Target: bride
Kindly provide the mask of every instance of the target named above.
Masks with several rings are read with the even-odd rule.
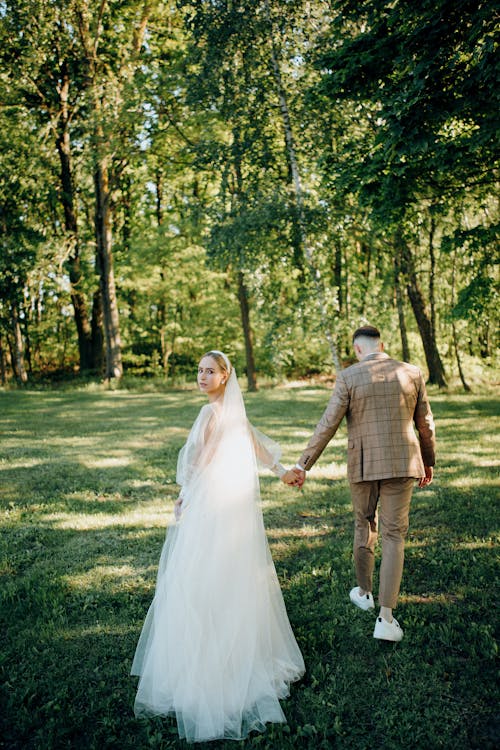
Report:
[[[279,700],[289,695],[289,684],[304,675],[304,662],[291,628],[265,534],[261,509],[257,461],[281,477],[285,471],[279,462],[280,447],[249,424],[235,371],[225,353],[213,350],[202,357],[198,370],[198,385],[209,401],[201,410],[178,457],[177,481],[182,487],[175,505],[176,522],[168,531],[160,559],[155,596],[146,617],[133,662],[132,674],[140,676],[134,708],[136,715],[176,715],[179,736],[189,742],[219,739],[243,739],[252,730],[264,731],[266,722],[286,722]]]

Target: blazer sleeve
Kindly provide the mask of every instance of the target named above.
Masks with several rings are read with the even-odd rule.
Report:
[[[424,380],[422,375],[420,375],[418,394],[414,414],[414,423],[419,435],[420,449],[423,461],[425,466],[435,466],[435,428],[433,416],[427,394]]]
[[[350,396],[348,388],[342,373],[337,376],[335,387],[329,402],[308,443],[297,464],[305,470],[309,470],[314,464],[335,434],[340,424],[348,409],[350,400]]]

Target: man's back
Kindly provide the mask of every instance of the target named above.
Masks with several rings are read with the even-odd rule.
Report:
[[[418,477],[424,475],[423,463],[434,463],[433,421],[422,376],[417,367],[389,358],[384,352],[376,352],[340,373],[337,386],[341,390],[346,389],[348,398],[346,413],[348,428],[348,473],[351,481],[362,481],[395,477]],[[419,431],[420,445],[414,429],[414,424]]]
[[[299,463],[307,469],[314,463],[336,431],[343,417],[346,416],[348,427],[348,474],[350,482],[356,482],[393,477],[419,477],[424,475],[424,465],[434,465],[434,431],[433,420],[422,375],[415,366],[392,359],[382,352],[374,352],[359,362],[340,372],[330,401]],[[419,438],[415,435],[414,423],[419,432]]]
[[[357,584],[349,593],[349,600],[363,611],[374,608],[373,583],[375,549],[379,526],[382,534],[382,559],[380,567],[378,597],[380,608],[373,633],[373,638],[397,642],[403,638],[403,630],[392,613],[397,604],[404,562],[404,542],[408,529],[411,498],[416,478],[419,489],[428,486],[433,480],[434,454],[434,425],[423,378],[417,367],[390,359],[385,353],[379,329],[371,325],[363,325],[353,333],[353,347],[358,363],[338,373],[335,387],[329,402],[307,446],[295,466],[283,475],[283,482],[302,487],[306,475],[336,432],[345,415],[348,426],[348,475],[354,514],[353,552]]]

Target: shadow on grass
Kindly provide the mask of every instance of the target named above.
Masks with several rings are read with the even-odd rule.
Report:
[[[411,731],[414,747],[494,747],[488,740],[489,723],[483,721],[488,715],[484,704],[494,705],[493,668],[485,651],[488,646],[483,633],[476,633],[474,649],[451,652],[437,658],[433,645],[418,638],[397,648],[370,640],[371,623],[360,614],[351,615],[346,606],[331,607],[327,584],[324,592],[316,586],[314,610],[310,616],[296,615],[303,585],[296,585],[287,603],[299,642],[306,658],[308,672],[301,684],[292,687],[292,696],[283,704],[289,723],[289,734],[277,729],[266,734],[260,745],[269,748],[311,747],[342,747],[404,747],[404,737]],[[113,619],[98,607],[99,624],[81,625],[69,630],[61,627],[55,636],[38,638],[36,652],[29,660],[36,665],[36,674],[32,668],[11,670],[9,689],[18,686],[15,706],[7,697],[2,715],[7,724],[3,735],[5,747],[20,748],[148,747],[151,734],[156,734],[156,747],[185,747],[175,737],[175,728],[171,721],[135,721],[131,714],[136,682],[128,673],[138,631],[137,626],[123,627],[118,614],[130,605],[116,594],[111,609],[117,614]],[[472,687],[462,675],[471,659],[484,671]],[[436,627],[432,634],[445,649],[451,637]],[[444,607],[434,604],[430,615],[441,620]],[[361,728],[355,723],[360,711],[366,712],[368,718]],[[354,701],[354,691],[361,685],[363,690]],[[252,746],[255,741],[249,740],[241,746]],[[224,747],[223,743],[214,743],[209,747]],[[422,712],[426,717],[426,724],[421,723]],[[446,728],[443,742],[443,721]]]
[[[136,721],[132,712],[136,680],[128,675],[137,639],[154,591],[156,570],[173,497],[176,454],[200,405],[194,394],[119,394],[46,394],[38,401],[25,392],[4,411],[4,461],[0,466],[6,512],[3,517],[0,585],[1,671],[0,749],[17,750],[184,748],[171,720]],[[262,481],[265,524],[291,622],[306,661],[307,673],[282,706],[290,723],[239,743],[221,742],[199,745],[205,749],[262,747],[268,750],[351,748],[365,750],[411,747],[492,750],[498,743],[495,624],[489,592],[496,570],[495,532],[498,528],[490,436],[484,427],[492,412],[488,400],[447,401],[439,398],[434,410],[445,431],[441,440],[445,457],[433,486],[414,495],[398,617],[406,635],[398,646],[372,639],[373,615],[352,609],[347,595],[354,582],[351,554],[353,524],[348,484],[311,474],[302,493],[292,492],[267,476]],[[292,433],[294,442],[319,416],[329,394],[311,390],[302,397],[280,392],[251,396],[249,412],[257,427],[277,438]],[[342,435],[334,445],[344,447]],[[290,405],[299,412],[295,420]]]
[[[413,747],[494,748],[493,721],[495,701],[495,642],[486,586],[495,572],[495,549],[489,541],[464,541],[463,519],[450,512],[443,497],[431,512],[424,493],[416,498],[408,545],[399,616],[407,635],[399,646],[372,641],[373,616],[350,608],[347,597],[352,582],[351,543],[352,522],[346,485],[338,488],[337,502],[332,502],[330,482],[318,482],[315,515],[303,517],[303,498],[297,495],[266,511],[266,523],[290,618],[306,661],[307,674],[284,704],[290,726],[273,728],[262,738],[249,738],[241,747],[291,748],[296,747],[401,747],[410,732]],[[165,530],[144,528],[141,524],[78,531],[58,529],[51,520],[39,521],[34,528],[19,527],[26,548],[39,543],[24,573],[3,577],[2,630],[7,641],[2,660],[3,748],[94,748],[181,747],[171,720],[135,721],[132,710],[136,680],[128,676],[137,638],[154,590],[156,568]],[[65,553],[63,568],[49,557],[58,551]],[[439,528],[446,520],[448,534],[444,537]],[[369,718],[359,727],[359,712]],[[209,748],[226,747],[225,743],[210,743]],[[454,491],[454,502],[466,501]]]

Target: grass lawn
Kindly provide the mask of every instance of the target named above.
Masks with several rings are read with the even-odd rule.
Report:
[[[175,477],[176,457],[204,397],[190,390],[155,393],[97,389],[0,392],[0,638],[0,749],[13,750],[182,748],[173,720],[135,720],[132,709],[137,680],[128,675],[138,636],[154,591],[156,568],[176,493]],[[496,622],[494,587],[498,554],[499,401],[490,396],[430,394],[438,432],[438,464],[435,481],[428,489],[414,493],[401,597],[396,614],[406,633],[401,645],[372,639],[374,616],[351,607],[347,595],[354,581],[351,553],[353,523],[345,471],[345,428],[341,428],[300,492],[288,489],[269,474],[261,482],[266,528],[292,625],[305,659],[307,674],[283,704],[289,725],[273,727],[242,742],[216,742],[196,746],[209,749],[259,747],[266,750],[344,748],[363,750],[415,748],[492,749],[499,746]],[[245,397],[252,423],[284,445],[284,463],[294,463],[328,400],[329,391],[319,386],[299,389],[272,388]]]

